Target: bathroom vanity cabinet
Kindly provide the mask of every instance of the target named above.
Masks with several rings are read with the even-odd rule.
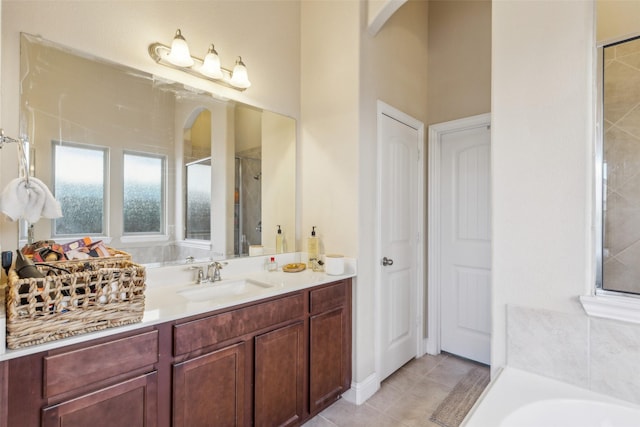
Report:
[[[103,426],[125,425],[130,427],[156,425],[157,417],[157,388],[158,332],[151,327],[132,333],[124,334],[108,339],[97,340],[10,360],[8,364],[8,425],[15,426]]]
[[[0,362],[0,427],[7,427],[7,414],[8,410],[7,399],[7,386],[8,366],[8,362]]]
[[[345,291],[345,282],[337,282],[318,289],[311,290],[310,295],[309,357],[310,409],[311,413],[317,413],[334,401],[341,394],[350,388],[351,372],[351,308],[350,291]]]
[[[289,426],[299,425],[338,399],[351,385],[351,279],[346,279],[234,307],[146,327],[109,337],[0,362],[0,397],[7,394],[0,402],[7,406],[5,425],[26,426],[160,426],[191,427],[221,425]],[[0,410],[0,427],[4,425]]]

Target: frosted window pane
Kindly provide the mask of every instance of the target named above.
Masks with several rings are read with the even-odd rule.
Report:
[[[161,233],[163,229],[163,182],[164,158],[124,153],[124,185],[123,189],[124,195],[124,233]]]
[[[56,199],[61,203],[63,217],[55,220],[55,235],[80,235],[103,234],[104,190],[105,175],[104,177],[105,150],[67,145],[54,144],[55,161],[54,166],[54,190]]]
[[[211,166],[207,164],[189,164],[187,168],[186,220],[186,239],[210,240],[211,233],[210,229],[211,179]]]

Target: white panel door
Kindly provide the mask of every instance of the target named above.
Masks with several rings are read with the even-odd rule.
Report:
[[[491,298],[491,223],[490,200],[490,130],[485,126],[448,133],[442,136],[441,157],[441,348],[445,351],[484,363],[490,364]]]
[[[381,381],[417,355],[416,273],[418,221],[423,220],[417,217],[417,204],[421,200],[417,193],[419,176],[418,165],[420,138],[418,130],[384,114],[379,115],[380,124],[381,186],[381,222],[380,226],[381,278],[380,300],[381,306]]]

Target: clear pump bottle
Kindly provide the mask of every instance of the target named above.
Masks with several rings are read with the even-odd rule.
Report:
[[[307,247],[308,255],[308,268],[313,269],[318,260],[319,256],[319,240],[316,235],[315,228],[313,225],[311,235],[308,239]]]
[[[276,253],[280,254],[284,252],[284,237],[282,233],[281,226],[277,225],[278,228],[276,236]]]

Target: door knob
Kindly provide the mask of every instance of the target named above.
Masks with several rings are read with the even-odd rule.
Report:
[[[393,260],[389,258],[385,257],[383,257],[382,261],[382,265],[385,266],[389,266],[393,265]]]

